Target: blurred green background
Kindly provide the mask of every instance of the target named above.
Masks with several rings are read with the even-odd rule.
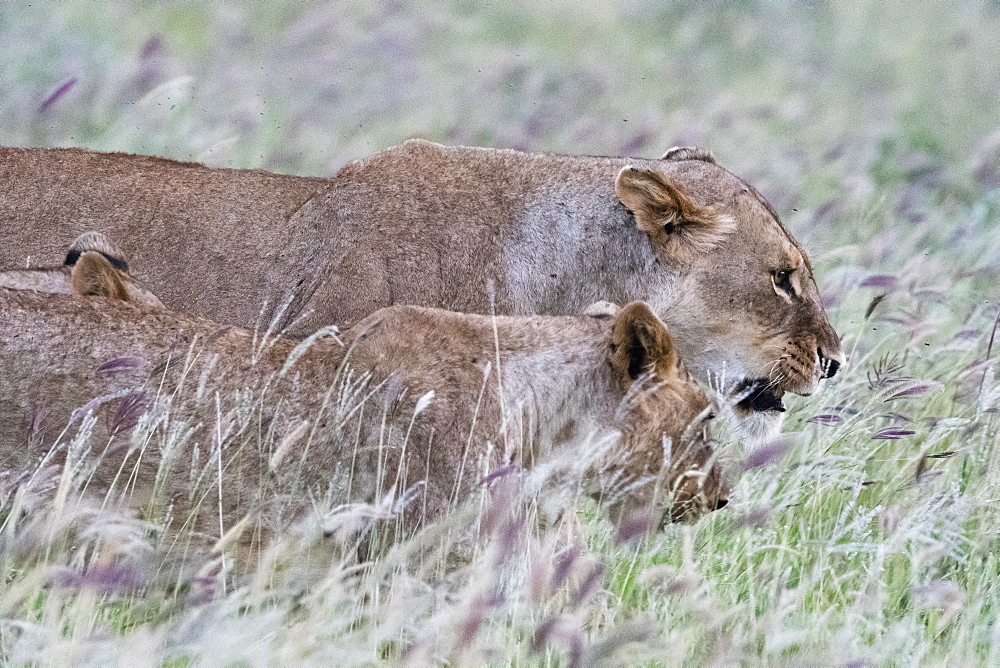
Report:
[[[489,3],[448,0],[442,2],[0,3],[1,141],[9,145],[71,146],[150,153],[232,167],[261,167],[282,172],[328,174],[345,162],[417,135],[441,142],[589,154],[657,155],[673,144],[697,144],[712,149],[724,163],[755,179],[781,183],[832,165],[829,192],[859,187],[844,176],[871,176],[875,181],[933,172],[963,194],[985,179],[997,186],[1000,5],[995,4],[859,2],[837,3],[517,2]]]

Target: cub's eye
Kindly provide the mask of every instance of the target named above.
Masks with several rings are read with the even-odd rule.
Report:
[[[790,295],[794,295],[794,289],[789,278],[794,270],[788,269],[773,271],[772,277],[775,287],[782,289],[784,291]]]

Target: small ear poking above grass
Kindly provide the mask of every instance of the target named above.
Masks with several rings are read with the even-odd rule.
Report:
[[[613,303],[605,301],[597,301],[586,307],[582,312],[583,315],[598,319],[608,319],[616,317],[621,310],[619,306]]]
[[[71,281],[73,293],[84,296],[97,296],[124,301],[131,301],[128,292],[120,274],[101,253],[94,251],[85,251],[71,268]]]
[[[72,243],[68,251],[64,262],[65,266],[74,266],[82,254],[88,251],[96,251],[104,255],[115,268],[127,273],[130,269],[123,252],[102,233],[94,231],[88,231],[77,237]]]
[[[717,164],[711,152],[694,146],[674,146],[665,152],[660,159],[667,161],[700,160],[706,162]]]

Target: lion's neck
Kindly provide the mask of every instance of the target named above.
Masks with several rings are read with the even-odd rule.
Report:
[[[513,313],[576,314],[595,301],[609,301],[622,304],[637,300],[647,301],[658,312],[669,308],[679,290],[679,277],[674,277],[660,265],[646,234],[637,228],[634,220],[620,205],[608,203],[597,194],[576,196],[585,197],[587,205],[561,211],[561,215],[537,214],[529,207],[529,212],[521,222],[519,232],[506,252],[504,264],[506,283]]]
[[[529,466],[564,442],[590,435],[596,430],[607,429],[613,420],[614,404],[609,398],[615,396],[602,345],[587,345],[581,350],[579,340],[553,338],[551,347],[539,346],[533,351],[501,350],[501,387],[505,459],[516,459]]]

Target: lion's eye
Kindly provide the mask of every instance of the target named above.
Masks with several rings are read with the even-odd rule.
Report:
[[[774,272],[772,276],[775,286],[781,289],[790,295],[794,295],[794,289],[791,283],[790,278],[793,270],[789,269],[782,269]]]

